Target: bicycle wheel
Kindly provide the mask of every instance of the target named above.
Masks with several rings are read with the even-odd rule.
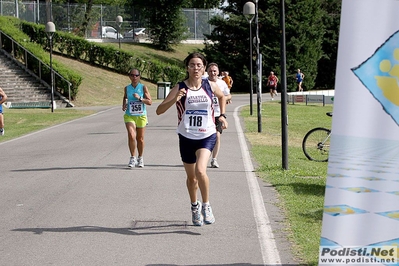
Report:
[[[305,155],[308,159],[313,161],[324,162],[328,161],[330,142],[330,136],[331,132],[329,129],[318,127],[320,128],[315,128],[309,131],[305,136],[302,143],[302,148]]]

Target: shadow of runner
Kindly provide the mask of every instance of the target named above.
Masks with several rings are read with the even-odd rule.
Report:
[[[39,235],[43,234],[44,232],[63,233],[77,232],[92,233],[111,233],[125,235],[146,235],[169,234],[178,234],[197,235],[201,235],[200,233],[192,232],[188,230],[191,226],[187,225],[187,221],[133,221],[131,227],[121,228],[116,228],[96,226],[80,226],[70,227],[48,228],[21,228],[10,230],[16,232],[32,232]]]
[[[10,170],[10,172],[25,172],[56,171],[61,171],[82,170],[91,170],[89,171],[96,170],[132,170],[132,168],[127,167],[127,164],[112,164],[114,165],[104,166],[82,166],[60,167],[38,168],[18,169]],[[169,168],[180,168],[180,170],[183,166],[184,165],[163,164],[165,165],[159,164],[146,164],[146,168],[153,167],[157,167],[162,168],[160,167]],[[151,171],[154,169],[150,169]]]
[[[265,266],[265,264],[261,264],[243,263],[231,263],[227,264],[191,264],[189,265],[185,264],[183,265],[186,266]],[[148,264],[145,266],[184,266],[180,264],[179,264]],[[289,266],[287,265],[294,266],[298,266],[301,264],[267,264],[267,266]]]

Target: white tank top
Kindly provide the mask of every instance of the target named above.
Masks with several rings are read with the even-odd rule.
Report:
[[[217,82],[216,83],[220,89],[224,94],[226,96],[230,94],[230,90],[229,90],[227,85],[225,81],[221,79],[217,78],[215,82]],[[214,114],[215,117],[219,117],[221,113],[220,111],[220,107],[218,98],[217,96],[213,94],[213,98]]]
[[[184,88],[186,89],[186,95],[179,100],[176,104],[178,115],[178,126],[176,132],[190,139],[203,139],[208,137],[217,132],[216,131],[214,116],[214,112],[212,100],[212,90],[208,81],[203,79],[201,88],[197,90],[189,90],[184,82],[179,82],[179,89]]]

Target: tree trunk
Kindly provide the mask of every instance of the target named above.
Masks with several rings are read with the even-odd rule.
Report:
[[[91,13],[93,5],[93,0],[89,0],[87,4],[87,6],[84,17],[84,20],[81,26],[79,26],[77,33],[77,35],[84,37],[86,36],[86,32],[91,19]]]
[[[46,0],[46,19],[47,19],[46,21],[48,22],[53,21],[52,12],[52,0]]]

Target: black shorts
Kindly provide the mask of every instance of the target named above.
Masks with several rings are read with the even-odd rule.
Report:
[[[211,151],[212,152],[214,147],[216,143],[216,133],[215,133],[210,136],[204,139],[195,140],[186,138],[180,134],[178,135],[179,137],[179,147],[182,161],[185,163],[191,164],[196,163],[197,158],[196,157],[196,152],[198,149],[205,148]]]

